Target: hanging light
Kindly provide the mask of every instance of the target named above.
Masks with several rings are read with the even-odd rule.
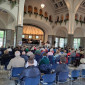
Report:
[[[41,8],[44,8],[45,6],[46,5],[42,3],[41,6]]]

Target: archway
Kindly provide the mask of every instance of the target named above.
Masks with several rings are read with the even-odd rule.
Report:
[[[44,31],[40,28],[36,26],[30,25],[24,25],[23,28],[23,33],[22,37],[23,43],[34,44],[39,44],[40,40],[43,42],[44,40]]]

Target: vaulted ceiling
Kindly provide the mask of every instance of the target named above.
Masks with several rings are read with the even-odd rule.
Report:
[[[55,8],[55,12],[58,13],[64,12],[68,11],[68,9],[64,0],[51,0],[51,1]]]
[[[82,0],[84,1],[80,4],[80,8],[79,6],[78,12],[84,13],[85,15],[85,0]]]

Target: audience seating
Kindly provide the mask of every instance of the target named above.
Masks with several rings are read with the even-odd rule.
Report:
[[[75,79],[79,79],[80,82],[79,76],[80,78],[80,70],[73,70],[71,73],[71,85],[72,85],[72,81],[77,80]]]
[[[24,83],[24,85],[39,85],[40,81],[40,76],[38,76],[34,78],[25,78]]]
[[[85,77],[85,69],[82,69],[81,72],[81,82],[83,77],[84,79]]]
[[[53,85],[54,82],[55,84],[56,78],[56,73],[52,73],[54,74],[46,74],[42,76],[43,81],[41,81],[41,85]]]
[[[61,83],[65,83],[68,82],[68,85],[69,85],[69,78],[68,74],[70,73],[66,72],[60,72],[58,76],[58,80],[57,81],[58,85]]]
[[[11,77],[18,77],[24,69],[24,67],[14,67],[13,69],[12,67],[11,73]]]

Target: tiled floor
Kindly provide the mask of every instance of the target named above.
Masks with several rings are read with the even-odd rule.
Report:
[[[9,79],[9,72],[7,71],[0,71],[0,85],[15,85],[15,82],[14,81]],[[73,85],[85,85],[85,79],[83,79],[81,83],[81,79],[80,81],[78,80],[77,79],[75,83],[75,80],[72,84]],[[68,85],[68,83],[64,83],[66,84],[58,84],[61,85]],[[69,85],[71,85],[71,81],[70,83],[69,81]],[[56,85],[57,85],[57,84],[56,83]]]

